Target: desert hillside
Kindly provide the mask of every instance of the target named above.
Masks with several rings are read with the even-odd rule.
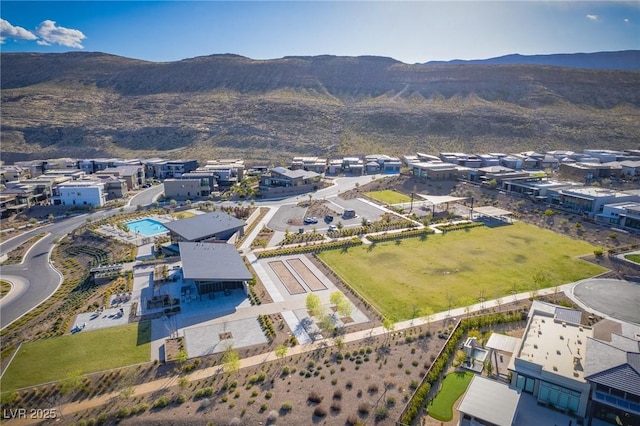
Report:
[[[294,155],[334,155],[381,152],[395,154],[460,150],[468,152],[541,150],[546,148],[579,149],[587,147],[638,148],[640,133],[640,72],[573,68],[541,65],[449,64],[406,64],[383,57],[291,57],[260,61],[234,55],[216,55],[166,63],[147,62],[98,53],[77,52],[60,54],[6,53],[1,54],[1,136],[3,160],[8,161],[36,156],[83,156],[112,155],[210,158],[235,155],[257,162],[281,163]]]

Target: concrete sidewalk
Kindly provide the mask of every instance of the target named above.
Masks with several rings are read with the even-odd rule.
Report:
[[[516,294],[503,298],[498,304],[498,300],[492,300],[466,307],[453,309],[449,311],[433,314],[428,321],[426,317],[403,321],[395,324],[394,331],[399,331],[437,321],[459,317],[486,309],[498,307],[503,304],[530,299],[530,292]],[[60,413],[67,415],[97,407],[108,403],[115,398],[119,398],[119,391],[86,400],[67,404],[61,407]],[[162,390],[176,385],[180,376],[176,375],[168,378],[152,381],[135,386],[135,395],[142,395]],[[286,358],[334,346],[335,342],[333,338],[326,338],[303,345],[299,345],[289,348]],[[353,342],[383,335],[388,331],[380,326],[366,330],[350,333],[342,336],[345,343]],[[240,368],[253,367],[264,363],[278,360],[275,351],[271,351],[240,360]],[[223,366],[215,366],[194,371],[184,376],[190,381],[202,380],[223,373]],[[23,419],[21,420],[10,420],[5,424],[12,425],[22,425],[37,424],[37,420]],[[538,290],[538,296],[555,293],[556,288]],[[571,283],[558,287],[557,290],[563,292],[570,289],[575,284]]]

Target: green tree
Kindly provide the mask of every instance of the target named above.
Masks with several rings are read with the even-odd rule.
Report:
[[[393,331],[395,328],[395,323],[390,319],[391,318],[385,317],[382,322],[383,327],[386,331],[386,335],[385,340],[389,340],[388,339],[389,332]]]
[[[224,371],[230,374],[238,371],[240,367],[240,358],[238,352],[234,350],[232,345],[228,345],[223,355],[222,360]]]
[[[275,353],[278,359],[282,361],[285,358],[288,351],[288,346],[281,344],[277,346],[275,350]]]
[[[497,187],[498,183],[496,179],[492,179],[486,182],[487,186],[491,189],[495,189]]]
[[[344,346],[344,339],[341,337],[336,337],[334,340],[334,342],[337,348],[339,353],[343,350]]]
[[[316,316],[316,317],[320,316],[321,310],[321,301],[319,296],[313,293],[310,293],[306,298],[306,306],[307,310],[311,313],[312,316]]]
[[[55,216],[53,214],[49,214],[48,216],[48,220],[51,222],[53,222],[55,220]]]
[[[320,318],[319,327],[328,333],[332,333],[334,332],[336,328],[332,315],[327,313],[323,313]]]
[[[345,298],[344,294],[340,291],[335,291],[330,294],[330,300],[331,304],[338,305],[342,302]]]

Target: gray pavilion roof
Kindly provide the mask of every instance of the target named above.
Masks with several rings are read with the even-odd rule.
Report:
[[[213,212],[195,216],[188,218],[165,223],[163,225],[171,231],[179,235],[187,241],[192,241],[201,239],[232,230],[242,228],[246,223],[228,214],[220,211]]]
[[[180,254],[183,267],[183,277],[188,280],[205,281],[248,281],[253,278],[251,272],[248,270],[236,248],[230,244],[223,243],[179,242]]]

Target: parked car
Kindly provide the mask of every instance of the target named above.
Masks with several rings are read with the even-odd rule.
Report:
[[[307,217],[304,219],[304,223],[307,224],[314,224],[318,223],[318,221],[317,217]]]
[[[328,228],[329,231],[337,231],[338,229],[339,228],[335,225],[330,225]]]
[[[334,216],[330,215],[326,215],[324,219],[325,221],[325,222],[329,223],[333,221],[334,220]]]
[[[356,214],[355,210],[351,209],[345,209],[343,213],[343,218],[346,219],[356,218]]]

